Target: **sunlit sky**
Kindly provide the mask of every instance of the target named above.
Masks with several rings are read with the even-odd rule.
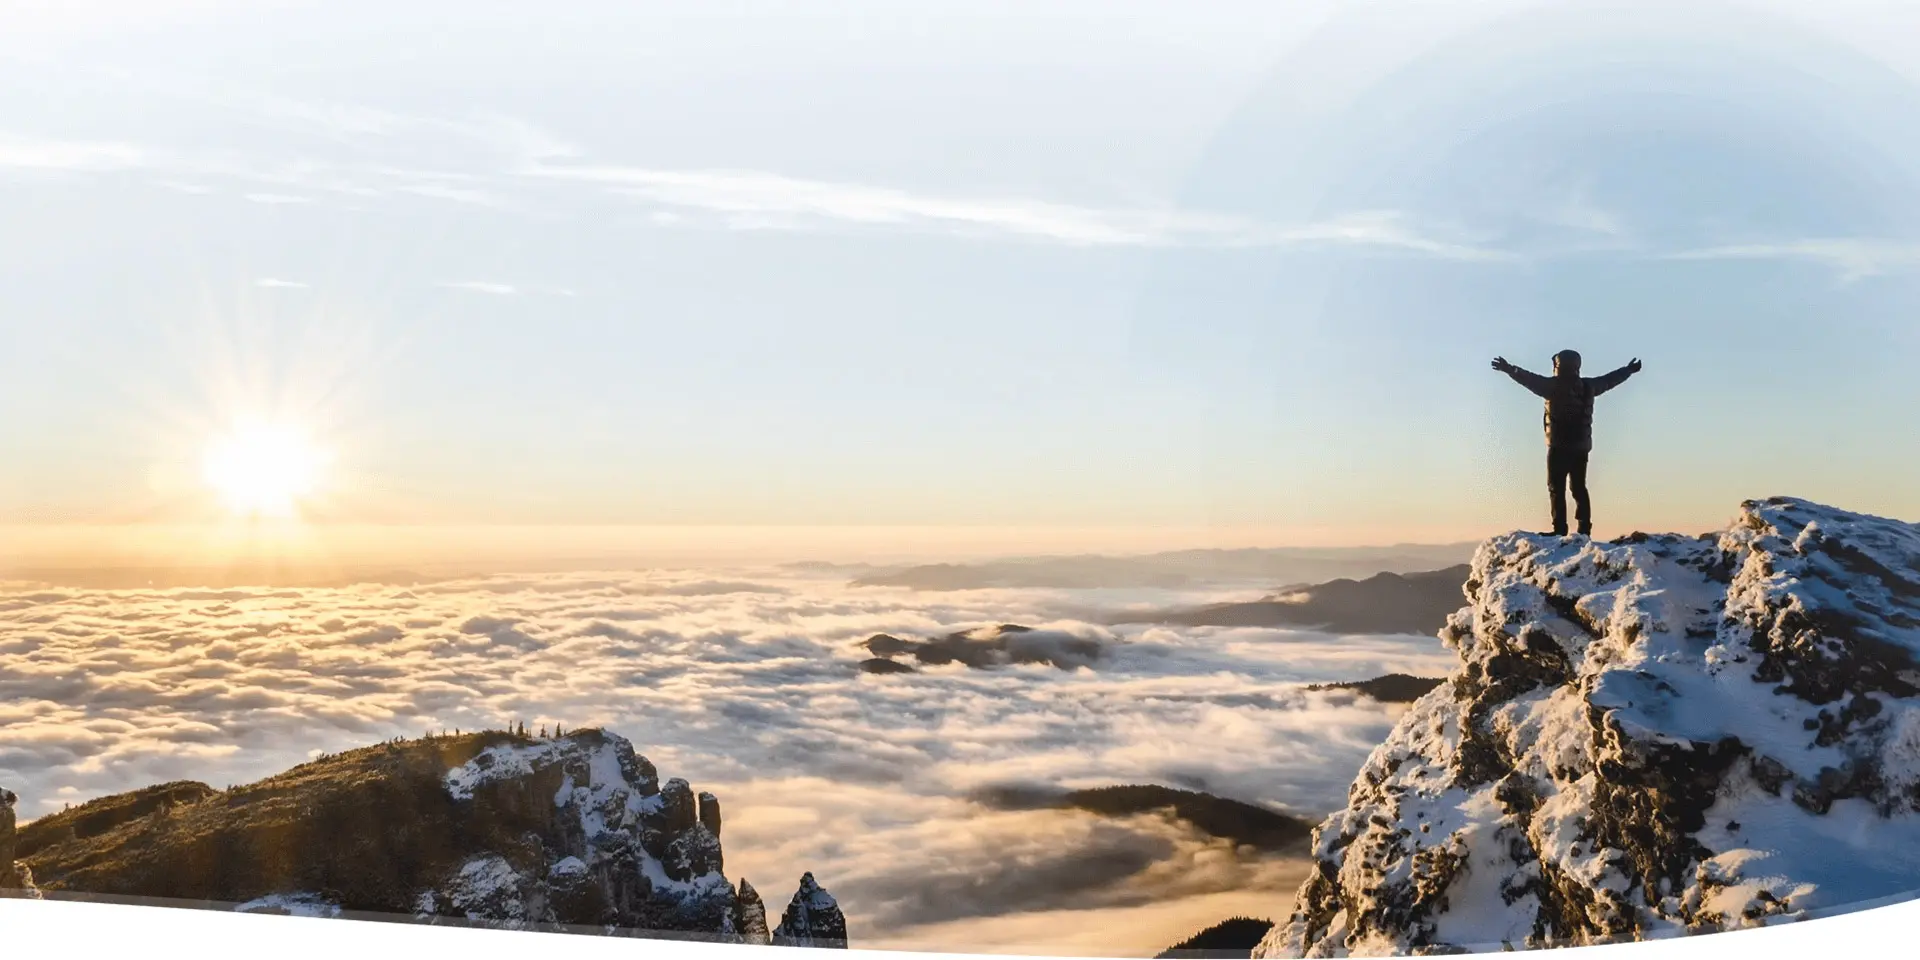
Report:
[[[1595,374],[1640,357],[1646,372],[1601,401],[1593,477],[1601,532],[1716,527],[1747,497],[1787,493],[1909,519],[1920,517],[1916,285],[1920,262],[1920,21],[1898,3],[1168,2],[1089,0],[756,3],[180,0],[0,3],[0,514],[0,525],[195,523],[257,499],[207,483],[207,453],[248,421],[292,426],[326,455],[300,510],[315,524],[859,525],[1256,531],[1273,542],[1449,541],[1545,522],[1539,402],[1486,367],[1496,353],[1543,372],[1556,349],[1579,348]]]

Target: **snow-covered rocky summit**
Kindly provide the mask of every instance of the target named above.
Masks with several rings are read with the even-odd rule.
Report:
[[[835,899],[817,884],[811,872],[802,876],[800,886],[785,912],[782,921],[772,934],[772,942],[777,945],[808,947],[844,947],[848,944],[845,919]]]
[[[763,944],[772,942],[762,900],[744,880],[737,889],[723,874],[719,800],[679,779],[660,780],[654,766],[617,735],[590,728],[547,739],[497,732],[396,741],[316,760],[266,780],[226,791],[172,789],[163,804],[148,796],[157,788],[100,800],[32,822],[20,830],[20,854],[45,890],[232,904],[243,910],[327,916],[405,914],[427,922],[458,921],[500,927],[688,938]],[[808,873],[796,900],[819,890]]]
[[[1777,498],[1746,503],[1729,530],[1704,537],[1638,534],[1609,543],[1516,534],[1493,539],[1478,549],[1461,609],[1441,633],[1464,665],[1410,708],[1350,787],[1349,804],[1314,832],[1318,870],[1302,886],[1291,918],[1268,933],[1255,957],[1437,953],[1634,939],[1760,925],[1894,900],[1920,892],[1920,526]]]

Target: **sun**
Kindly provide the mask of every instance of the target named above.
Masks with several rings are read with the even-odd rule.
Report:
[[[241,425],[209,444],[202,462],[202,477],[236,515],[267,517],[291,517],[297,513],[301,502],[317,489],[326,460],[323,453],[304,433],[286,424],[254,423]]]

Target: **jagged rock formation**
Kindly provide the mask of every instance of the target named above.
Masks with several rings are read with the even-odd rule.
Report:
[[[697,820],[709,830],[717,841],[720,836],[722,823],[719,800],[714,794],[707,792],[701,792],[697,798],[698,803]]]
[[[1351,786],[1349,804],[1315,830],[1316,873],[1301,887],[1294,914],[1270,933],[1255,954],[1264,957],[1425,953],[1598,942],[1758,925],[1866,905],[1920,887],[1920,659],[1920,527],[1780,498],[1747,503],[1726,532],[1700,538],[1636,535],[1610,543],[1515,534],[1482,545],[1465,588],[1469,604],[1452,617],[1441,638],[1463,658],[1463,668],[1410,709]]]
[[[4,789],[0,789],[0,890],[7,895],[37,896],[37,891],[31,873],[24,865],[17,862],[16,795]]]
[[[848,945],[845,919],[835,899],[816,883],[811,873],[802,876],[800,886],[786,910],[780,924],[773,932],[772,941],[775,945],[806,947],[844,948]]]
[[[737,890],[723,875],[719,799],[677,778],[660,781],[654,767],[621,737],[590,728],[550,739],[496,732],[391,742],[318,760],[257,783],[220,792],[199,784],[169,784],[103,799],[34,821],[18,832],[20,854],[45,890],[232,905],[247,911],[313,915],[400,914],[430,922],[461,921],[491,926],[769,943],[761,898],[743,881]],[[801,893],[819,891],[809,873]]]
[[[736,910],[734,928],[743,943],[754,945],[767,945],[773,941],[767,923],[764,902],[755,889],[743,877],[736,891]]]

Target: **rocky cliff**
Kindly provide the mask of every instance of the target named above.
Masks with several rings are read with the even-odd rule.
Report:
[[[625,739],[594,729],[554,738],[534,738],[502,732],[391,742],[318,760],[257,783],[220,792],[199,784],[170,784],[104,799],[34,821],[13,834],[10,805],[0,817],[0,846],[14,844],[43,891],[230,905],[245,911],[329,915],[404,915],[430,922],[455,921],[502,927],[771,943],[762,899],[743,879],[737,888],[723,875],[719,799],[676,778],[665,780]],[[833,903],[808,873],[794,901]]]
[[[37,897],[38,893],[29,869],[16,860],[18,853],[17,820],[15,810],[17,797],[9,791],[0,788],[0,895]]]
[[[1920,527],[1783,498],[1746,503],[1729,530],[1703,537],[1637,535],[1608,543],[1515,534],[1484,543],[1442,639],[1461,656],[1460,670],[1414,704],[1351,785],[1348,805],[1314,831],[1317,870],[1299,891],[1295,912],[1266,936],[1255,956],[1332,956],[1451,952],[1637,939],[1759,925],[1874,904],[1920,890]]]

